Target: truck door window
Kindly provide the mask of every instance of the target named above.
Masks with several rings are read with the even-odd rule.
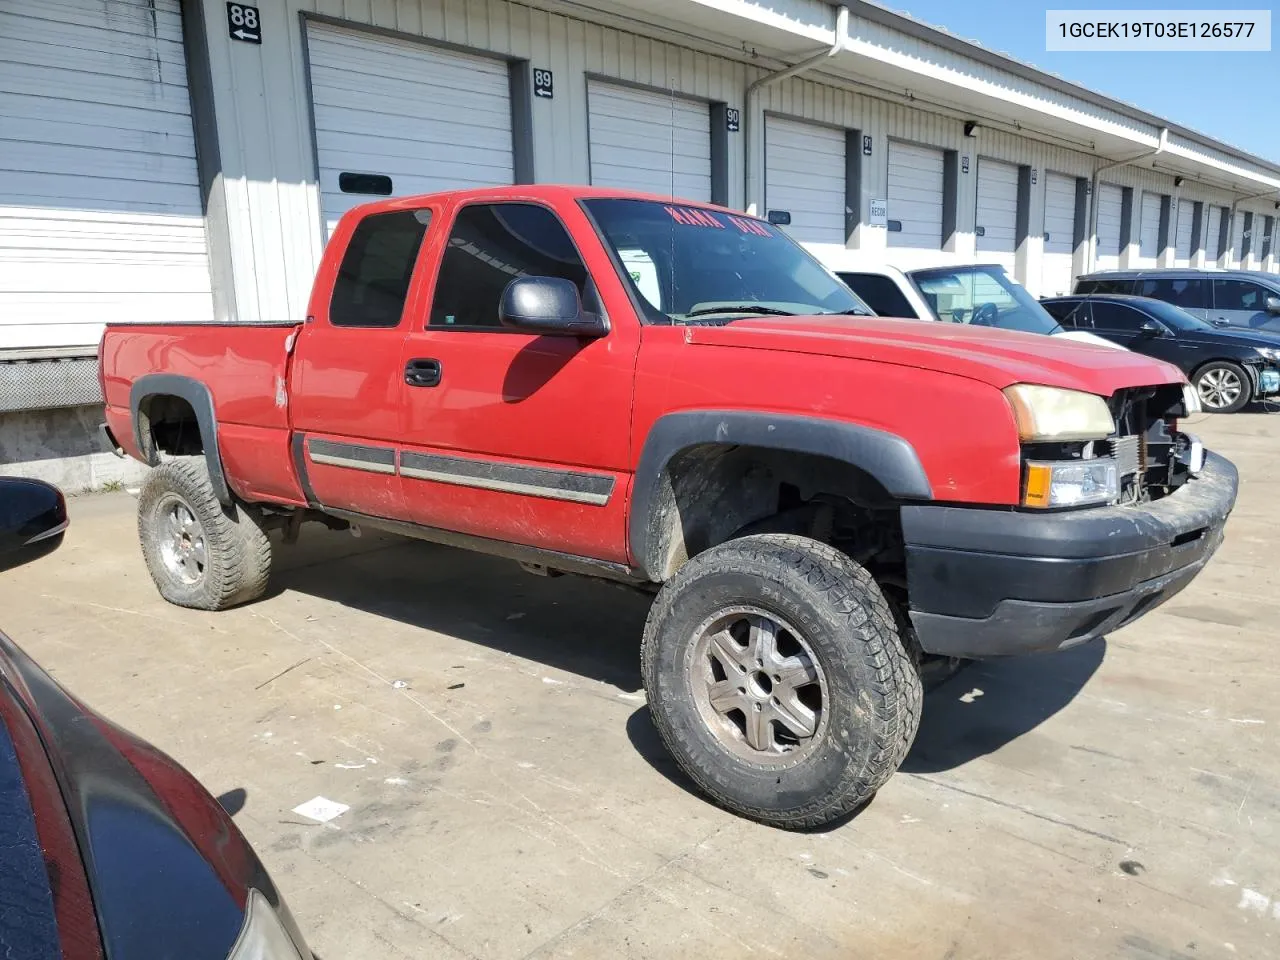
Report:
[[[430,219],[430,210],[374,214],[365,218],[356,226],[338,271],[329,308],[329,322],[335,326],[392,328],[400,323],[418,253]]]
[[[431,326],[477,329],[499,328],[499,305],[503,292],[513,279],[529,276],[566,278],[577,285],[584,300],[589,300],[586,269],[565,227],[554,213],[541,205],[522,203],[470,204],[459,210],[438,273],[429,320]]]
[[[853,290],[877,315],[891,317],[918,318],[917,314],[892,278],[881,274],[842,272],[836,275]]]

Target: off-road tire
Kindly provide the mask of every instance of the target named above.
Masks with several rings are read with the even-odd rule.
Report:
[[[642,672],[651,714],[664,743],[687,774],[716,803],[743,816],[783,829],[815,828],[845,815],[866,803],[903,762],[919,724],[923,692],[915,663],[900,639],[893,611],[870,574],[846,555],[814,539],[786,534],[762,534],[729,541],[697,555],[662,587],[647,618],[642,648]],[[747,604],[773,613],[800,629],[826,677],[826,722],[817,742],[795,765],[782,769],[754,764],[727,749],[702,717],[693,699],[693,683],[686,665],[699,626],[721,609]]]
[[[1237,377],[1242,389],[1236,400],[1228,405],[1217,407],[1209,406],[1202,397],[1202,406],[1205,412],[1224,414],[1237,412],[1245,407],[1253,398],[1253,389],[1252,382],[1247,372],[1240,365],[1227,361],[1213,361],[1197,369],[1192,378],[1192,383],[1199,394],[1201,387],[1201,380],[1207,376],[1220,372],[1225,372]]]
[[[253,508],[240,504],[226,508],[216,498],[204,456],[170,458],[151,471],[141,486],[138,508],[139,538],[147,568],[161,595],[174,605],[203,610],[221,610],[259,598],[267,587],[271,564],[271,544]],[[167,521],[163,506],[175,497],[187,506],[203,530],[206,557],[203,574],[196,583],[185,582],[167,566],[162,550],[162,540],[171,534],[164,526]]]

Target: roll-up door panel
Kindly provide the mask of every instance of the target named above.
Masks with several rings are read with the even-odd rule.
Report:
[[[1153,265],[1159,255],[1159,229],[1161,198],[1158,194],[1143,192],[1142,197],[1140,215],[1140,239],[1139,256]]]
[[[1111,184],[1099,183],[1097,200],[1097,246],[1096,263],[1098,269],[1118,269],[1121,244],[1123,193],[1121,188]]]
[[[712,181],[710,104],[664,93],[637,89],[592,79],[588,83],[590,171],[592,185],[636,190],[704,202],[711,201]]]
[[[772,116],[766,117],[766,170],[765,201],[767,210],[788,211],[791,216],[790,233],[803,242],[845,244],[846,161],[845,156],[846,133],[840,129]]]
[[[976,238],[975,243],[980,259],[1002,263],[1012,275],[1015,265],[1017,241],[1016,231],[1017,215],[1018,167],[986,158],[979,158],[977,162]]]
[[[944,160],[942,150],[891,140],[888,147],[888,176],[887,185],[888,219],[900,225],[900,230],[891,230],[888,235],[888,246],[932,250],[939,250],[942,245]]]
[[[1076,189],[1075,178],[1050,172],[1046,174],[1045,191],[1045,233],[1040,296],[1051,296],[1069,293],[1073,282],[1073,263],[1076,204]]]
[[[1194,218],[1195,206],[1193,201],[1187,200],[1179,200],[1177,207],[1177,218],[1175,236],[1175,266],[1189,266],[1192,253],[1192,239],[1194,231]]]
[[[394,196],[509,184],[514,180],[509,71],[505,61],[317,23],[307,23],[307,37],[323,215],[329,232],[347,209],[387,194]],[[378,182],[379,177],[391,181],[373,192],[350,192]],[[342,177],[343,173],[367,175],[361,178]]]

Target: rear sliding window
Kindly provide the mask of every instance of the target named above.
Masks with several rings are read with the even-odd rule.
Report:
[[[329,320],[334,326],[385,328],[397,327],[402,316],[417,256],[430,219],[430,210],[375,214],[367,217],[357,225],[339,269],[329,309]]]

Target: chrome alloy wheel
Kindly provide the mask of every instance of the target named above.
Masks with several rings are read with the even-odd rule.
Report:
[[[756,765],[790,766],[801,759],[819,742],[826,726],[827,682],[816,656],[799,631],[776,615],[754,606],[737,606],[720,610],[698,628],[686,662],[687,679],[700,715],[720,744],[733,754]]]
[[[169,494],[159,504],[158,511],[161,527],[159,534],[161,556],[168,572],[176,579],[185,584],[196,584],[205,576],[207,553],[205,534],[202,526],[187,503],[177,495]]]
[[[1202,404],[1207,408],[1216,410],[1227,408],[1237,401],[1244,388],[1241,378],[1232,370],[1221,368],[1206,371],[1197,381],[1197,388]]]

